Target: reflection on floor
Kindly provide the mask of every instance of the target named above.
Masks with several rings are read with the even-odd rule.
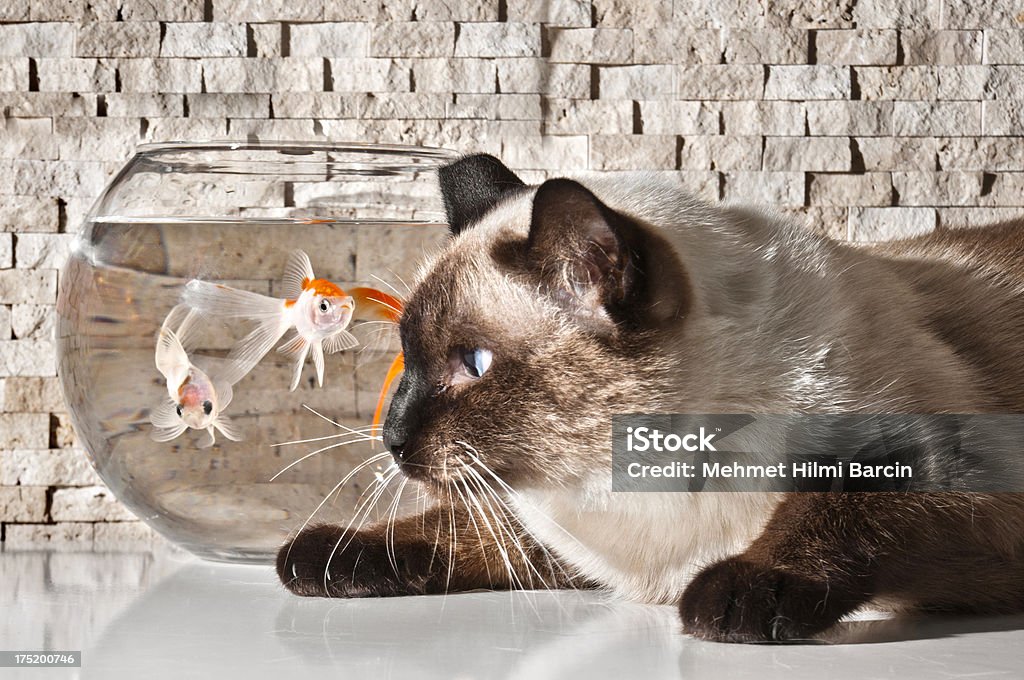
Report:
[[[608,601],[593,593],[473,593],[449,596],[369,600],[305,600],[286,595],[268,568],[204,563],[176,552],[156,554],[107,554],[7,553],[0,555],[0,636],[6,649],[83,649],[83,668],[47,671],[47,677],[230,677],[281,678],[333,670],[347,678],[631,678],[850,678],[1019,677],[1024,641],[1024,617],[977,619],[863,619],[844,623],[823,644],[735,646],[699,642],[679,635],[674,609]],[[37,670],[25,670],[26,677],[40,677]]]

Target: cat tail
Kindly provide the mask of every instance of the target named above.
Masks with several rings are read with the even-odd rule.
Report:
[[[310,350],[311,343],[304,338],[301,334],[296,333],[294,337],[279,347],[277,351],[294,360],[295,364],[295,368],[292,381],[290,387],[290,391],[294,391],[297,387],[301,378],[303,368]]]
[[[218,374],[219,380],[230,385],[235,384],[251,371],[280,339],[291,325],[286,313],[287,309],[283,300],[218,284],[193,279],[186,285],[182,300],[189,306],[205,315],[217,318],[240,318],[256,322],[256,327],[238,343],[228,356],[228,364],[223,373]]]

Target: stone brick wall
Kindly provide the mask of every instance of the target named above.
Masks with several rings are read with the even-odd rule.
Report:
[[[106,550],[137,545],[151,540],[101,485],[75,444],[56,384],[52,334],[58,269],[91,202],[140,141],[209,138],[375,140],[494,152],[534,181],[559,172],[649,170],[675,174],[692,191],[707,198],[772,204],[839,238],[875,239],[1024,215],[1024,15],[1018,2],[751,0],[688,1],[526,0],[11,0],[0,4],[0,436],[0,525],[6,550],[43,546]]]

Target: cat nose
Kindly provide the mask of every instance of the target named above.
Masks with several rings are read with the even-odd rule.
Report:
[[[406,444],[405,437],[398,439],[386,433],[384,435],[384,442],[385,446],[391,453],[396,462],[401,463],[404,456],[404,448]]]

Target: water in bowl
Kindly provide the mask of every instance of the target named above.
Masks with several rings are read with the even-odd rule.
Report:
[[[212,448],[201,448],[206,432],[190,430],[168,443],[151,440],[150,412],[167,399],[166,383],[154,363],[155,342],[161,323],[180,298],[184,285],[194,277],[281,298],[281,279],[289,252],[298,247],[309,255],[316,275],[342,286],[369,286],[403,297],[417,265],[446,238],[445,225],[391,221],[151,217],[97,220],[86,225],[86,234],[63,273],[59,328],[60,372],[78,433],[99,472],[117,497],[158,531],[201,556],[216,559],[267,561],[286,537],[306,522],[370,522],[409,510],[418,501],[411,487],[398,500],[390,493],[400,485],[392,482],[372,507],[366,502],[386,480],[390,461],[386,456],[364,468],[342,487],[337,485],[354,467],[384,450],[379,441],[356,441],[340,427],[363,428],[370,423],[386,370],[400,347],[392,324],[355,322],[350,329],[361,341],[356,349],[327,356],[324,386],[318,387],[312,362],[306,365],[298,389],[289,392],[293,362],[273,350],[234,387],[234,399],[224,412],[240,429],[244,441],[233,442],[219,436]],[[252,326],[243,320],[205,319],[194,357],[207,362],[221,361]]]

